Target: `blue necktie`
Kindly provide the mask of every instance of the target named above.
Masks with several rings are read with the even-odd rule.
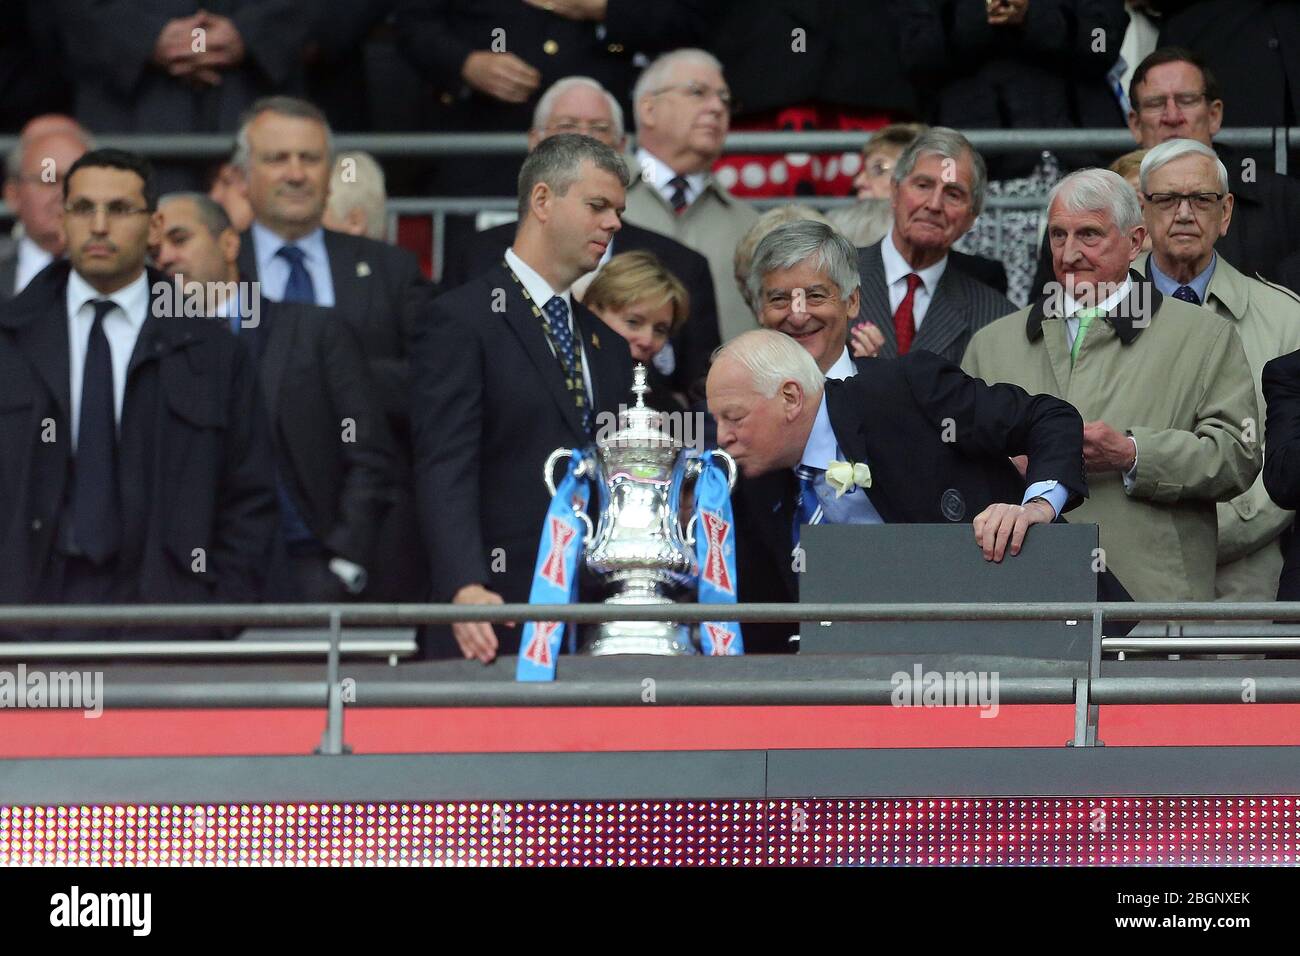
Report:
[[[821,524],[823,517],[822,509],[816,493],[816,481],[824,471],[800,464],[794,467],[794,471],[800,486],[794,509],[793,543],[798,546],[802,525]]]
[[[314,286],[310,275],[304,266],[305,252],[296,246],[287,245],[278,250],[277,255],[285,259],[289,264],[289,276],[282,297],[283,302],[315,304],[316,298]]]
[[[103,564],[119,550],[121,537],[116,452],[116,427],[112,364],[109,344],[103,329],[104,316],[117,305],[109,300],[93,301],[94,315],[85,356],[73,480],[73,540],[77,548],[95,564]]]
[[[1181,285],[1173,293],[1174,298],[1196,305],[1200,305],[1201,301],[1200,297],[1193,288],[1187,285]]]
[[[552,343],[563,368],[567,388],[573,398],[582,418],[584,431],[590,433],[592,424],[584,383],[578,362],[576,342],[569,324],[569,306],[561,296],[553,296],[545,305],[544,310]]]

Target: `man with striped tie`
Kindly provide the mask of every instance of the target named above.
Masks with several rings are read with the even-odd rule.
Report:
[[[572,283],[595,267],[619,226],[629,173],[615,150],[589,137],[567,132],[546,138],[525,160],[519,175],[520,220],[514,242],[497,265],[437,299],[413,346],[412,422],[415,444],[415,477],[421,526],[432,567],[434,601],[482,604],[528,601],[543,520],[550,502],[541,478],[542,466],[553,449],[588,445],[606,413],[628,401],[633,369],[627,343],[571,296]],[[460,655],[487,663],[518,648],[520,630],[468,622],[430,631],[423,642],[428,656]]]
[[[744,477],[734,495],[737,529],[737,575],[740,601],[790,601],[797,597],[798,538],[802,525],[821,522],[855,524],[972,521],[975,542],[991,562],[1018,553],[1030,525],[1052,521],[1088,494],[1082,468],[1082,421],[1067,403],[1045,395],[1030,395],[1015,386],[987,386],[936,355],[922,351],[899,361],[878,360],[861,363],[857,374],[841,381],[826,378],[808,351],[790,336],[762,328],[742,335],[722,347],[707,380],[709,410],[718,421],[718,444],[734,457]],[[746,626],[746,651],[788,651],[789,625]],[[1007,458],[1027,453],[1032,464],[1023,479]],[[846,246],[845,254],[852,262],[852,246],[836,235]]]

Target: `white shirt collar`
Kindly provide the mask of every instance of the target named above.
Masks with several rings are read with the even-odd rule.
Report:
[[[841,380],[857,375],[857,369],[847,345],[837,360],[826,373],[826,379]]]
[[[808,467],[825,470],[832,461],[836,460],[839,453],[839,447],[830,421],[825,391],[823,391],[818,411],[801,459],[801,464]]]
[[[946,254],[937,262],[921,270],[914,269],[903,257],[894,243],[893,227],[881,242],[881,252],[887,288],[912,273],[919,275],[926,292],[932,297],[946,267],[948,257]]]
[[[541,310],[553,296],[559,295],[572,310],[572,303],[569,289],[556,292],[543,277],[516,254],[512,248],[508,248],[505,253],[506,261],[514,272],[537,307]]]
[[[668,184],[678,175],[663,161],[642,147],[637,149],[636,156],[641,178],[645,178],[646,171],[650,170],[650,181],[666,200],[671,200],[672,187]],[[685,175],[688,204],[695,201],[707,186],[708,173],[700,172]]]
[[[1125,280],[1118,290],[1099,303],[1099,308],[1107,314],[1129,295],[1132,287],[1131,276],[1126,275]],[[1072,318],[1083,306],[1066,292],[1064,296],[1066,316]]]
[[[23,234],[17,241],[17,257],[15,273],[15,287],[13,291],[15,295],[23,290],[35,275],[44,269],[54,258],[52,254],[43,249],[27,236]]]
[[[66,294],[67,312],[74,317],[91,300],[109,299],[116,304],[132,328],[137,332],[143,326],[150,309],[150,292],[147,272],[142,271],[141,275],[130,284],[105,297],[91,286],[74,269],[69,272]]]
[[[267,267],[281,248],[287,245],[295,246],[303,251],[306,261],[310,264],[328,268],[329,261],[324,239],[324,229],[318,226],[315,230],[296,240],[291,241],[285,239],[260,222],[254,221],[251,228],[259,276],[265,275]]]

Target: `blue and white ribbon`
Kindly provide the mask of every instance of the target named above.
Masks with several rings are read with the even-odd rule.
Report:
[[[715,460],[711,450],[700,455],[703,467],[695,489],[697,521],[695,532],[696,555],[699,567],[698,599],[701,604],[736,604],[735,533],[727,471],[721,460]],[[743,654],[743,643],[739,623],[732,621],[706,621],[700,625],[701,648],[705,655],[722,656]]]

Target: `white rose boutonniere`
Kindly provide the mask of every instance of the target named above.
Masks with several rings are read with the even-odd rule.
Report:
[[[838,498],[859,488],[871,488],[872,478],[869,467],[864,463],[859,463],[840,461],[831,461],[826,470],[826,480],[828,485],[834,489]]]

